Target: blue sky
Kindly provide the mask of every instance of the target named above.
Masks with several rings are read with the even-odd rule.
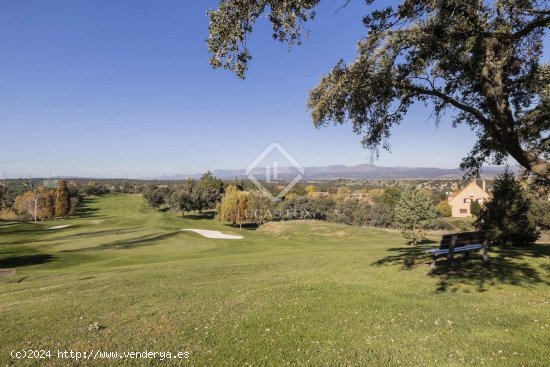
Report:
[[[249,44],[254,58],[246,80],[240,80],[228,71],[212,69],[209,64],[206,42],[208,27],[207,9],[216,7],[216,1],[192,0],[183,1],[173,0],[144,1],[130,0],[3,0],[0,4],[0,171],[9,176],[33,176],[62,175],[115,177],[140,177],[165,174],[194,173],[217,168],[244,168],[272,142],[280,143],[302,166],[369,163],[370,153],[360,147],[360,136],[353,134],[349,125],[316,130],[312,125],[306,107],[307,92],[341,58],[352,60],[355,54],[355,43],[364,33],[360,16],[368,11],[362,0],[357,0],[335,14],[343,1],[326,1],[320,9],[316,20],[309,24],[310,38],[289,53],[286,46],[272,40],[269,28],[265,22],[258,24]],[[393,130],[391,153],[382,150],[377,165],[406,166],[457,167],[474,142],[474,135],[467,127],[452,128],[445,123],[436,128],[425,107],[414,106],[402,125]]]

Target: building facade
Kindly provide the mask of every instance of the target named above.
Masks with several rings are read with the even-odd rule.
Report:
[[[486,183],[484,179],[481,188],[475,180],[462,189],[453,193],[448,196],[448,203],[450,204],[452,211],[452,217],[471,217],[470,206],[473,201],[477,201],[481,206],[489,198],[489,194],[486,191]]]

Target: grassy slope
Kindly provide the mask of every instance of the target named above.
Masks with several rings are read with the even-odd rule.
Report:
[[[155,212],[143,206],[141,196],[112,195],[88,201],[81,217],[70,221],[71,228],[47,231],[47,227],[66,223],[48,222],[36,224],[0,225],[0,268],[16,267],[17,274],[0,279],[0,365],[11,362],[7,352],[23,347],[38,349],[191,351],[188,365],[300,365],[323,366],[350,365],[460,365],[465,364],[546,366],[550,360],[550,266],[547,246],[538,245],[526,251],[493,251],[493,266],[489,269],[482,267],[477,256],[454,273],[441,268],[431,275],[419,250],[403,246],[401,238],[393,232],[316,222],[270,224],[257,231],[233,229],[212,220],[179,218],[170,213]],[[243,240],[208,239],[189,232],[178,232],[182,228],[204,228],[245,235]],[[89,332],[88,325],[96,322],[104,328]],[[48,362],[53,365],[71,363],[53,359]],[[144,365],[144,361],[134,360],[127,364]]]

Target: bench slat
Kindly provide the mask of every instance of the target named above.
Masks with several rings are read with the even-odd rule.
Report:
[[[455,247],[454,250],[455,253],[468,251],[472,251],[479,250],[482,248],[482,244],[475,244],[471,245],[458,247]],[[436,254],[434,255],[444,254],[448,254],[451,250],[447,248],[448,249],[431,249],[426,251],[427,253]]]

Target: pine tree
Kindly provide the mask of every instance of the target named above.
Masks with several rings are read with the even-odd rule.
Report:
[[[407,188],[402,194],[400,199],[395,208],[395,219],[404,237],[411,244],[417,244],[424,238],[425,230],[432,226],[433,222],[436,217],[436,212],[430,197],[416,188]]]
[[[480,212],[478,217],[475,222],[476,229],[485,230],[493,230],[496,232],[493,242],[502,245],[528,245],[534,243],[538,238],[540,234],[532,220],[528,217],[531,207],[531,201],[526,191],[515,177],[513,173],[507,170],[495,178],[493,186],[492,196],[490,200],[486,202]]]
[[[71,203],[70,198],[69,191],[65,180],[60,180],[57,191],[55,205],[55,215],[62,217],[68,220],[71,207]]]

